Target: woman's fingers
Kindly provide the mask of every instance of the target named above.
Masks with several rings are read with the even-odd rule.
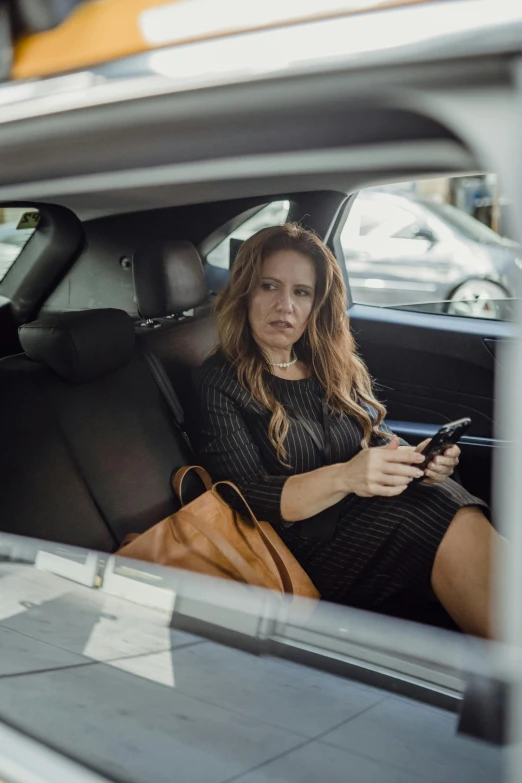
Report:
[[[415,478],[419,478],[424,475],[423,471],[414,465],[410,465],[393,463],[385,463],[382,468],[382,474],[387,477],[394,476],[404,477],[410,479]]]
[[[373,496],[390,497],[399,495],[407,489],[408,485],[404,483],[396,485],[388,485],[377,483],[368,487],[368,496]]]
[[[438,474],[431,472],[433,473],[426,473],[426,478],[423,483],[427,485],[434,485],[439,484],[449,478],[448,474]]]
[[[419,466],[423,461],[423,457],[415,452],[405,452],[401,453],[397,450],[395,451],[382,451],[380,455],[380,472],[388,478],[391,476],[398,476],[410,480],[414,478],[419,478],[424,475]]]
[[[445,464],[438,459],[445,459],[443,458],[438,458],[429,464],[426,470],[426,477],[435,482],[441,482],[450,476],[453,472],[456,463],[458,463],[458,459],[449,460],[449,464]],[[448,462],[447,458],[444,462]]]
[[[415,448],[414,446],[414,451],[418,452],[422,452],[431,441],[432,440],[431,438],[427,438],[416,446]]]
[[[439,455],[434,458],[430,464],[435,466],[439,466],[454,467],[459,461],[459,457],[461,452],[459,447],[457,445],[453,445],[446,450],[443,455]]]
[[[453,468],[455,464],[454,460],[445,461],[441,461],[437,458],[432,461],[426,466],[429,469],[433,469],[439,471],[444,471]]]
[[[460,450],[456,445],[449,446],[444,453],[434,458],[424,471],[420,466],[424,463],[425,457],[421,452],[429,443],[431,439],[427,439],[420,444],[416,448],[397,446],[395,438],[392,446],[382,447],[366,453],[369,459],[366,490],[364,495],[391,497],[399,495],[407,489],[411,481],[415,478],[424,478],[427,485],[435,485],[443,481],[452,474],[455,467],[459,460]]]
[[[444,451],[444,456],[449,457],[457,458],[461,455],[461,450],[459,446],[455,444],[454,444]]]
[[[408,451],[400,449],[387,451],[383,450],[380,453],[381,460],[392,463],[413,464],[419,464],[423,462],[425,458],[424,456],[414,451]]]
[[[407,476],[401,475],[385,474],[381,474],[373,483],[378,486],[407,486],[413,478]]]
[[[428,467],[425,473],[426,477],[437,478],[444,478],[449,476],[453,469],[446,468],[442,468],[434,466],[435,467]]]
[[[380,491],[375,493],[385,497],[390,497],[397,496],[401,494],[407,489],[407,484],[396,486],[386,486],[384,485],[380,487]]]
[[[443,467],[453,467],[458,463],[458,458],[443,456],[442,455],[434,458],[430,464],[430,466]]]

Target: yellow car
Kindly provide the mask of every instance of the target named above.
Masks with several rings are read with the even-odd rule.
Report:
[[[428,0],[285,0],[266,0],[262,3],[231,0],[71,0],[57,4],[55,0],[42,0],[33,4],[20,1],[13,4],[12,28],[16,32],[11,61],[5,70],[4,77],[17,80],[61,74],[148,51],[157,48],[262,29],[404,5],[432,1]]]

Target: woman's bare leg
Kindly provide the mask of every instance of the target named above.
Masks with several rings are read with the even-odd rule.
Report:
[[[459,510],[453,519],[441,543],[435,558],[431,579],[433,590],[447,611],[465,633],[487,637],[493,637],[493,625],[491,615],[491,574],[493,562],[493,550],[502,540],[478,507],[467,507]]]

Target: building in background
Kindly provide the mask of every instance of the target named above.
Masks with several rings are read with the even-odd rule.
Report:
[[[507,199],[502,194],[498,186],[497,177],[491,174],[475,174],[470,176],[430,179],[414,182],[399,183],[394,186],[388,186],[387,190],[391,189],[405,193],[412,193],[420,197],[443,203],[449,203],[471,215],[501,235],[508,235],[508,229],[506,217]]]

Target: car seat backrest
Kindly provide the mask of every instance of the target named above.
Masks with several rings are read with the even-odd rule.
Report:
[[[6,358],[0,361],[0,407],[2,419],[1,437],[0,494],[2,501],[2,514],[0,520],[0,531],[109,551],[113,549],[116,543],[87,488],[80,470],[73,460],[68,445],[59,428],[42,388],[42,382],[48,374],[46,368],[31,362],[23,355]]]
[[[149,244],[134,254],[133,261],[133,275],[138,312],[143,319],[150,319],[174,316],[179,316],[199,305],[206,299],[208,293],[201,260],[196,248],[189,241],[158,241]]]
[[[20,328],[20,341],[27,355],[0,360],[2,410],[9,411],[9,438],[2,446],[9,462],[7,474],[0,475],[0,494],[6,498],[7,512],[0,522],[1,530],[102,549],[112,549],[127,533],[143,531],[177,509],[170,485],[172,470],[194,460],[155,381],[141,352],[135,349],[134,326],[129,316],[119,310],[99,310],[48,317]]]
[[[161,361],[184,407],[188,410],[191,400],[191,387],[190,378],[192,370],[202,364],[217,343],[217,331],[212,316],[196,317],[183,315],[206,301],[208,294],[201,260],[195,247],[189,242],[170,241],[151,243],[133,255],[133,274],[136,298],[139,314],[148,321],[137,327],[138,339],[146,342],[149,348]]]

